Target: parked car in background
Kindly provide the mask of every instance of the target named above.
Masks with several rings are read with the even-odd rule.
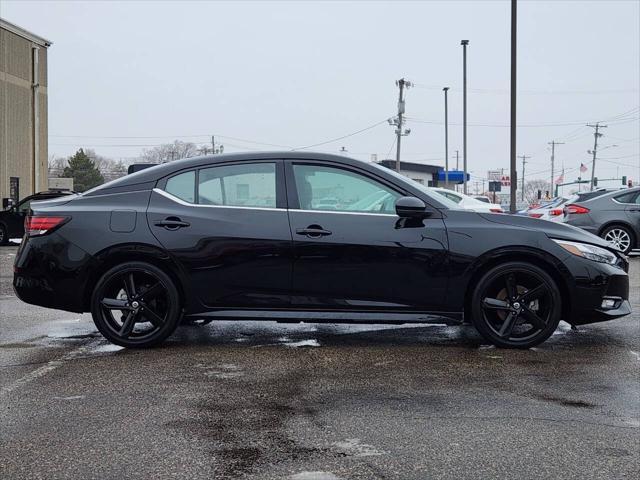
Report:
[[[564,206],[564,220],[567,224],[579,227],[603,238],[616,248],[627,254],[634,248],[639,248],[640,230],[640,187],[611,191],[595,196],[590,196],[585,200],[580,198]]]
[[[91,312],[98,329],[109,341],[129,348],[157,345],[172,334],[182,319],[257,319],[282,321],[400,323],[472,323],[489,342],[502,347],[529,348],[550,337],[562,319],[576,325],[613,319],[630,314],[628,260],[602,239],[579,229],[523,217],[467,211],[432,189],[377,164],[327,154],[289,151],[204,156],[174,161],[131,174],[74,197],[35,203],[26,222],[28,232],[15,257],[13,287],[19,298],[28,303],[77,312]],[[338,204],[322,202],[333,191]]]
[[[433,191],[456,203],[461,208],[465,210],[488,213],[505,213],[501,206],[502,205],[482,201],[467,195],[447,189],[435,187],[428,187]]]
[[[15,205],[3,211],[0,211],[0,245],[6,245],[11,238],[18,238],[24,236],[24,221],[26,216],[29,212],[32,201],[38,201],[51,199],[67,195],[74,195],[75,192],[64,190],[50,190],[34,194],[23,199]]]
[[[527,210],[527,216],[538,219],[558,222],[562,222],[564,219],[563,205],[567,202],[568,199],[563,197],[556,197],[550,201],[536,207]]]

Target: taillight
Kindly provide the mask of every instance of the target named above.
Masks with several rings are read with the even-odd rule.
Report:
[[[499,208],[490,208],[490,212],[495,213],[504,213],[503,209]]]
[[[558,216],[563,214],[563,209],[551,209],[549,213],[550,213],[550,216]]]
[[[71,217],[53,216],[28,216],[25,218],[24,227],[25,233],[30,236],[44,235],[59,227],[68,221]]]
[[[567,214],[584,214],[589,213],[590,210],[587,208],[579,205],[573,204],[569,204],[571,205],[567,205],[564,209],[564,213]]]
[[[544,215],[541,213],[530,213],[527,215],[533,218],[540,218]]]

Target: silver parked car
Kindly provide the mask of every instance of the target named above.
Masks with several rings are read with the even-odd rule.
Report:
[[[605,239],[621,251],[628,254],[633,248],[640,248],[640,186],[630,189],[615,191],[565,205],[564,210],[564,219],[566,223],[582,228]]]

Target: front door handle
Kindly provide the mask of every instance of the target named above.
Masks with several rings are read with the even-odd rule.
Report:
[[[297,229],[296,234],[300,235],[304,235],[310,238],[318,238],[323,236],[327,236],[332,234],[332,232],[328,230],[323,229],[320,225],[311,225],[306,228]]]
[[[168,217],[163,220],[155,222],[154,225],[159,227],[163,227],[168,230],[177,230],[177,229],[190,226],[190,223],[182,221],[179,217]]]

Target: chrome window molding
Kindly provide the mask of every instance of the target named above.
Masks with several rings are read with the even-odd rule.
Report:
[[[154,188],[153,192],[157,193],[174,202],[184,206],[203,208],[243,209],[285,212],[315,213],[330,214],[357,215],[392,217],[397,217],[396,214],[373,213],[365,212],[330,211],[324,210],[315,210],[293,209],[276,208],[266,207],[242,206],[214,205],[206,205],[187,202],[169,193],[158,188]]]
[[[177,203],[185,206],[203,208],[212,208],[235,209],[247,209],[256,210],[271,211],[286,212],[286,209],[282,208],[270,207],[244,206],[220,205],[210,205],[200,204],[188,202],[177,197],[165,191],[158,188],[154,188],[153,192],[157,193]]]

